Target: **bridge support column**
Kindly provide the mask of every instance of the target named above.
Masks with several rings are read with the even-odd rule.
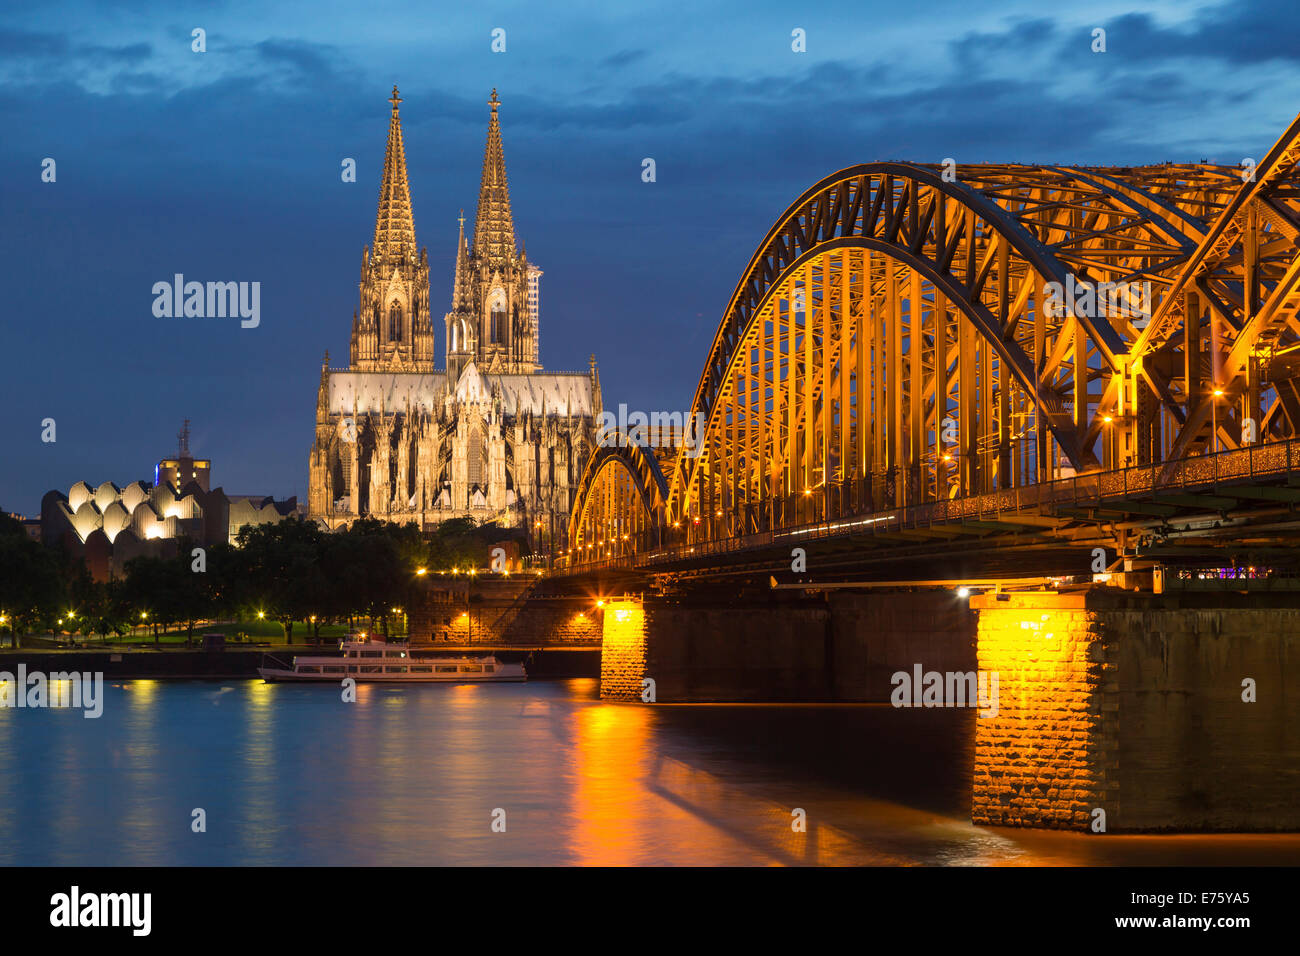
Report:
[[[643,600],[631,598],[606,602],[603,610],[600,683],[602,699],[633,701],[651,699],[646,685],[648,644],[646,611]]]
[[[1300,609],[1259,607],[1259,596],[1138,594],[1103,588],[1074,594],[1046,593],[985,594],[971,600],[979,615],[977,645],[979,669],[999,677],[996,715],[976,717],[972,819],[979,824],[1070,829],[1099,832],[1155,830],[1300,830],[1300,640]]]

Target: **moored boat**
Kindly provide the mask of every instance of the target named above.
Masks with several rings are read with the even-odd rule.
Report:
[[[258,672],[266,682],[293,681],[321,681],[338,682],[346,678],[368,682],[518,682],[527,680],[523,664],[502,662],[494,656],[481,657],[413,654],[408,644],[389,643],[362,635],[353,635],[340,641],[341,655],[297,655],[287,664],[271,655],[265,655]]]

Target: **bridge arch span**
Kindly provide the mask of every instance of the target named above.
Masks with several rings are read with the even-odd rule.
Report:
[[[631,515],[609,512],[603,532],[589,519],[596,483],[622,480],[662,546],[734,538],[955,498],[992,494],[1079,474],[1148,464],[1300,435],[1300,117],[1248,177],[1235,167],[1205,163],[1123,167],[870,163],[839,171],[810,186],[774,222],[742,271],[714,335],[688,416],[705,426],[691,448],[664,460],[665,486],[656,500],[642,465],[626,455],[619,473],[602,454],[589,472],[571,522],[575,541],[585,523],[608,540]]]
[[[666,514],[668,484],[652,449],[629,439],[622,431],[609,431],[588,460],[576,490],[574,507],[570,515],[567,558],[571,561],[587,561],[615,557],[661,543]]]
[[[1093,384],[1123,373],[1136,309],[1076,308],[1068,292],[1077,283],[1133,283],[1137,277],[1168,272],[1193,252],[1202,227],[1196,217],[1170,200],[1086,171],[1052,167],[967,166],[952,180],[943,167],[879,162],[848,168],[809,187],[773,225],[742,274],[716,334],[691,407],[707,424],[703,455],[677,462],[668,500],[671,521],[726,519],[723,533],[759,530],[783,520],[768,506],[766,520],[754,511],[757,500],[781,499],[786,511],[806,516],[797,498],[834,497],[805,503],[818,515],[992,491],[1104,466],[1111,455],[1094,424],[1108,415]]]

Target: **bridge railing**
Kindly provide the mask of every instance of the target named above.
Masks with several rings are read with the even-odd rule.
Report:
[[[1158,463],[1087,473],[1032,485],[1003,489],[982,495],[933,501],[733,536],[697,539],[661,546],[648,534],[640,540],[623,545],[626,553],[585,560],[572,557],[559,573],[611,568],[640,568],[683,562],[767,547],[779,542],[797,543],[847,535],[879,533],[966,520],[978,520],[1065,506],[1095,507],[1105,499],[1115,500],[1210,488],[1221,484],[1294,477],[1300,464],[1300,441],[1286,440]]]

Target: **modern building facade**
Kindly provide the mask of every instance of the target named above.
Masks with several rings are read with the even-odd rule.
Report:
[[[417,249],[397,94],[394,90],[373,244],[362,253],[359,309],[354,313],[348,368],[331,369],[326,352],[318,393],[314,441],[309,464],[309,515],[334,528],[365,516],[432,527],[445,520],[463,516],[527,530],[540,548],[557,543],[563,534],[575,488],[593,444],[601,397],[594,355],[584,372],[544,372],[538,359],[542,272],[516,242],[498,114],[500,102],[494,89],[472,241],[460,215],[450,311],[442,319],[443,368],[435,367],[435,328],[430,307],[427,251]]]
[[[194,458],[189,450],[189,421],[180,433],[178,455],[157,462],[154,482],[136,480],[120,487],[108,480],[94,487],[80,480],[65,493],[52,489],[42,500],[40,526],[42,540],[49,544],[61,544],[74,554],[84,557],[93,576],[99,580],[122,574],[127,561],[140,555],[163,556],[174,554],[178,540],[186,538],[198,545],[234,542],[242,526],[277,522],[303,513],[295,497],[279,501],[270,496],[226,494],[222,488],[210,489],[211,460]]]

